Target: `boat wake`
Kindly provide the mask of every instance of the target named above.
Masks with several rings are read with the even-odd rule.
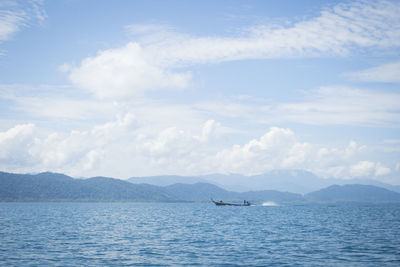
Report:
[[[278,206],[278,204],[274,202],[270,201],[265,201],[267,202],[263,202],[262,205],[263,206]]]

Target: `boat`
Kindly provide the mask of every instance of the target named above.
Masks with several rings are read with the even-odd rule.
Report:
[[[220,201],[216,201],[212,199],[210,200],[217,206],[248,206],[252,205],[248,201],[244,200],[243,203],[240,204],[232,203],[223,202],[222,200]]]

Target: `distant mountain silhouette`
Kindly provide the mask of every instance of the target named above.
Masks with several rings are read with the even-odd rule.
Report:
[[[298,170],[277,170],[258,175],[248,176],[237,174],[214,174],[199,176],[164,176],[138,177],[130,178],[129,181],[133,183],[146,183],[161,186],[167,186],[177,183],[192,184],[200,182],[205,183],[211,183],[230,191],[243,192],[259,190],[275,190],[285,192],[291,192],[301,194],[306,194],[335,184],[339,185],[350,184],[359,184],[372,185],[385,188],[392,191],[400,192],[400,186],[396,186],[369,179],[327,179],[321,178],[308,171]]]
[[[368,185],[364,185],[354,184],[352,185],[333,185],[328,187],[305,195],[305,199],[309,201],[330,202],[374,202],[372,203],[381,202],[400,202],[400,193],[395,192],[382,188],[374,186]]]
[[[156,186],[144,184],[137,185],[117,179],[101,177],[97,177],[88,179],[74,179],[65,175],[47,172],[34,175],[22,174],[15,174],[0,172],[0,200],[5,201],[171,201],[172,199],[165,194]]]
[[[251,201],[269,201],[286,202],[303,201],[302,195],[297,194],[280,192],[272,190],[257,191],[241,193],[228,191],[212,184],[206,183],[184,184],[175,184],[163,187],[146,184],[135,184],[122,180],[104,177],[97,177],[86,179],[74,179],[66,175],[48,172],[36,174],[16,174],[0,172],[0,200],[3,201],[157,201],[161,202],[180,201],[208,201],[212,198],[228,201],[242,201],[245,199]]]
[[[223,189],[217,186],[211,184],[205,183],[198,183],[194,184],[175,184],[164,187],[165,192],[169,195],[176,199],[192,201],[207,201],[211,198],[217,198],[227,200],[238,200],[234,192],[230,192]]]
[[[244,193],[232,192],[223,189],[215,185],[207,183],[185,184],[175,184],[163,187],[146,184],[135,184],[125,181],[117,179],[102,177],[97,177],[86,179],[74,179],[68,176],[61,174],[47,172],[33,175],[29,174],[16,174],[0,172],[0,200],[3,201],[157,201],[161,202],[180,201],[208,201],[212,198],[233,201],[243,201],[243,199],[254,201],[274,201],[285,202],[302,201],[302,196],[298,194],[286,193],[270,190]]]
[[[304,201],[302,195],[292,193],[275,191],[275,190],[252,191],[248,192],[234,192],[225,190],[215,185],[207,183],[197,183],[195,184],[176,184],[165,187],[166,192],[170,195],[177,199],[192,201],[207,201],[211,198],[228,201],[241,201],[246,200],[256,202],[268,201],[281,202],[295,202]]]
[[[0,201],[117,201],[165,202],[182,201],[208,201],[212,198],[227,201],[240,201],[247,200],[251,202],[256,202],[272,201],[280,203],[287,203],[311,201],[326,202],[351,201],[362,202],[400,202],[400,194],[380,187],[365,185],[335,185],[307,194],[303,198],[300,194],[270,190],[263,190],[243,192],[236,192],[225,190],[214,184],[204,183],[183,184],[179,183],[166,186],[158,186],[147,184],[135,184],[122,180],[104,177],[95,177],[87,179],[77,179],[61,174],[47,172],[36,174],[16,174],[0,172]]]
[[[126,180],[134,184],[138,184],[145,183],[160,186],[167,186],[180,183],[185,184],[205,183],[209,183],[210,181],[201,178],[196,176],[182,176],[170,175],[167,175],[163,176],[159,176],[137,177],[133,177]]]

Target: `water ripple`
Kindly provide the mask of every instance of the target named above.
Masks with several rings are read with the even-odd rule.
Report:
[[[335,265],[372,266],[380,264],[387,266],[400,266],[400,205],[339,204],[335,205],[294,205],[267,207],[217,207],[209,203],[197,204],[133,203],[0,203],[0,264],[10,266],[119,266],[123,265],[140,266],[278,266],[286,265],[329,266]]]

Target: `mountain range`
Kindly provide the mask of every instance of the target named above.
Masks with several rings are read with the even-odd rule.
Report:
[[[212,198],[218,200],[241,202],[245,199],[257,203],[271,201],[279,203],[326,202],[400,202],[400,193],[380,187],[369,185],[333,185],[304,195],[296,193],[284,192],[273,190],[256,190],[244,192],[235,192],[224,189],[214,184],[206,183],[202,180],[198,181],[193,177],[193,183],[177,183],[164,186],[160,186],[141,183],[137,184],[118,179],[103,177],[96,177],[85,179],[77,179],[61,174],[47,172],[36,174],[17,174],[0,172],[0,201],[117,201],[164,202],[195,202],[208,201]]]
[[[201,176],[161,176],[139,177],[133,177],[127,180],[136,184],[145,183],[160,186],[165,186],[177,183],[183,183],[192,184],[200,182],[205,183],[210,183],[231,191],[242,192],[258,190],[274,190],[286,192],[291,192],[301,194],[306,194],[333,185],[357,184],[372,185],[400,193],[400,186],[383,183],[375,180],[365,178],[355,179],[336,179],[332,178],[326,179],[321,178],[310,172],[302,170],[276,170],[263,174],[250,176],[246,176],[238,174],[213,174]]]

